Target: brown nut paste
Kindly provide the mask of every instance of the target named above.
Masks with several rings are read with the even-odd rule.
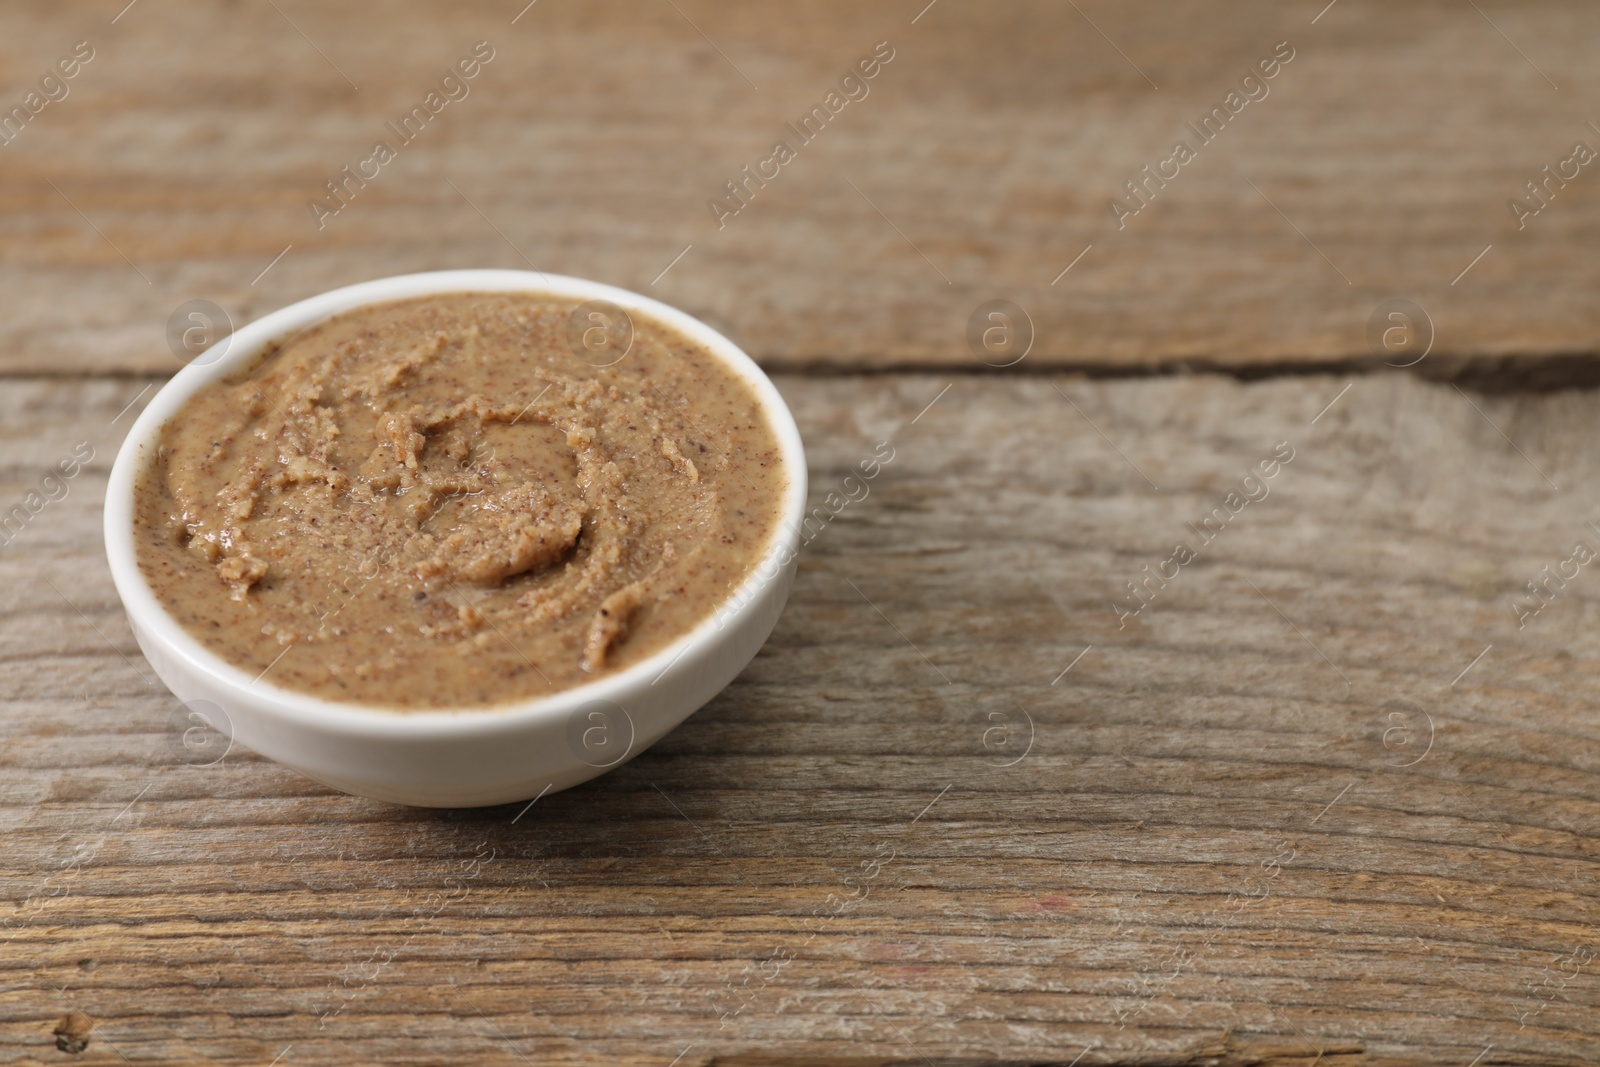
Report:
[[[547,695],[640,661],[711,615],[750,572],[770,544],[787,484],[775,435],[751,387],[713,354],[661,323],[634,312],[631,347],[611,366],[568,338],[575,301],[525,294],[448,294],[367,307],[338,316],[289,339],[244,373],[201,389],[162,430],[159,450],[136,489],[136,537],[141,570],[164,607],[204,645],[253,676],[327,699],[413,710],[481,707]]]

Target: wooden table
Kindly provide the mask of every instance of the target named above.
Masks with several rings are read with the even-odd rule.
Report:
[[[5,109],[85,40],[94,55],[0,149],[0,511],[18,503],[75,446],[94,458],[0,549],[0,1061],[9,1063],[1002,1064],[1580,1064],[1600,1059],[1599,583],[1574,546],[1600,550],[1600,445],[1592,392],[1600,333],[1600,175],[1572,160],[1575,142],[1600,147],[1595,7],[1577,2],[1075,3],[716,4],[703,0],[348,5],[98,0],[0,13]],[[791,604],[766,648],[729,689],[649,752],[594,782],[527,807],[421,812],[338,795],[239,748],[209,766],[184,753],[167,695],[135,647],[103,562],[98,523],[106,470],[135,413],[179,364],[164,335],[175,307],[210,300],[235,324],[334,285],[415,269],[531,265],[649,291],[723,328],[769,368],[802,425],[819,501],[884,440],[896,458],[804,551]],[[894,56],[774,177],[708,208],[882,41]],[[494,56],[370,181],[323,193],[481,41]],[[1023,360],[969,345],[969,320],[992,299],[1022,308],[1034,342]],[[1226,95],[1281,47],[1294,53],[1246,98]],[[1173,577],[1142,584],[1183,541],[1194,551]],[[1227,121],[1209,142],[1189,131],[1217,106]],[[1240,484],[1276,453],[1274,477]]]

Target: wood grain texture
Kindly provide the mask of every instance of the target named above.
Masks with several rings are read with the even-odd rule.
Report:
[[[387,5],[122,0],[8,7],[0,18],[0,116],[81,39],[96,56],[0,155],[0,516],[81,443],[95,458],[0,548],[0,1063],[458,1063],[652,1065],[1572,1065],[1600,1060],[1598,592],[1574,545],[1600,546],[1594,392],[1488,395],[1372,369],[1366,323],[1381,300],[1415,300],[1435,326],[1424,375],[1559,386],[1596,377],[1599,179],[1586,166],[1520,231],[1506,203],[1581,140],[1600,148],[1594,6],[1580,3],[1193,3],[627,4],[611,0]],[[428,813],[338,795],[239,748],[206,767],[181,747],[173,702],[138,653],[105,570],[98,526],[106,469],[134,414],[177,364],[163,329],[180,302],[214,300],[237,324],[327,288],[403,270],[533,266],[647,290],[719,326],[774,370],[806,437],[818,505],[884,440],[896,459],[806,544],[791,605],[764,651],[728,690],[654,748],[595,782],[526,807]],[[479,77],[319,230],[307,204],[480,41],[496,50]],[[882,40],[896,58],[721,230],[705,205]],[[1282,40],[1295,59],[1123,229],[1107,205]],[[1036,335],[1026,361],[995,374],[968,348],[967,320],[991,298],[1021,304]],[[1240,482],[1281,447],[1294,453],[1268,481]]]
[[[634,4],[564,0],[333,5],[141,0],[133,7],[88,1],[6,9],[0,59],[8,109],[79,39],[97,56],[0,154],[0,368],[29,373],[171,372],[163,325],[184,300],[215,300],[237,323],[332,286],[413,269],[528,265],[649,290],[723,328],[771,368],[979,368],[963,337],[980,302],[1010,298],[1029,312],[1037,337],[1027,365],[1117,373],[1183,365],[1242,370],[1371,362],[1365,324],[1381,300],[1409,298],[1427,310],[1438,333],[1429,369],[1537,373],[1547,356],[1588,357],[1600,341],[1596,258],[1586,253],[1600,223],[1600,180],[1584,169],[1520,232],[1506,202],[1596,133],[1600,76],[1590,58],[1600,10],[1579,0],[1464,5],[1451,0],[1277,4],[958,3]],[[320,230],[307,205],[344,166],[355,166],[477,40],[497,50],[480,77]],[[878,41],[891,41],[895,60],[721,230],[705,203],[770,149]],[[1296,58],[1123,229],[1108,204],[1145,165],[1153,166],[1260,61],[1287,40]]]
[[[1520,629],[1512,598],[1591,533],[1600,476],[1593,393],[1490,398],[1396,374],[1242,382],[1208,376],[1112,382],[932,375],[778,379],[807,440],[818,502],[881,440],[893,441],[895,460],[805,547],[791,605],[765,649],[729,689],[653,749],[597,781],[524,808],[423,812],[338,795],[240,749],[208,768],[179,758],[168,697],[139,656],[105,572],[97,525],[106,469],[146,380],[11,379],[0,393],[0,501],[18,500],[59,455],[88,440],[96,459],[0,553],[0,840],[0,1061],[19,1063],[276,1063],[973,1064],[1580,1064],[1600,1056],[1596,666],[1600,587],[1585,568]],[[1294,457],[1203,546],[1191,528],[1282,441]],[[1198,552],[1124,627],[1110,605],[1181,539]],[[86,1051],[61,1053],[56,1032],[74,1010],[94,1020]]]

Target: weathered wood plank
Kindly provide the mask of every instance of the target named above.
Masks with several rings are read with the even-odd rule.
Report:
[[[7,10],[0,48],[11,104],[81,38],[96,58],[0,152],[0,367],[13,372],[171,371],[163,324],[184,300],[215,300],[238,322],[336,285],[411,269],[531,265],[651,291],[721,326],[771,367],[977,367],[964,331],[979,303],[1005,297],[1029,312],[1037,335],[1028,364],[1118,371],[1183,364],[1243,369],[1370,360],[1366,323],[1381,301],[1405,297],[1425,307],[1437,332],[1431,369],[1589,355],[1600,342],[1592,240],[1600,223],[1600,183],[1582,168],[1521,231],[1507,204],[1582,141],[1600,148],[1586,105],[1600,87],[1589,53],[1600,11],[1576,0],[1510,5],[1344,0],[1317,17],[1322,4],[1194,3],[1145,10],[1106,3],[908,4],[537,3],[478,0],[447,5],[178,4],[144,0],[116,20],[90,2]],[[895,49],[893,61],[807,145],[785,132],[881,40]],[[496,57],[409,145],[388,132],[478,40]],[[1284,40],[1295,56],[1209,145],[1188,131]],[[795,140],[796,157],[721,227],[706,203],[782,138]],[[1198,153],[1120,229],[1109,202],[1181,138]],[[381,137],[399,152],[320,229],[308,205],[328,181],[367,158]],[[173,41],[205,41],[173,62]]]
[[[911,375],[852,380],[779,379],[808,441],[818,502],[881,440],[893,441],[895,460],[806,546],[792,603],[766,649],[730,689],[654,749],[592,784],[521,807],[429,813],[335,795],[243,750],[199,768],[174,755],[167,698],[139,657],[106,576],[97,531],[106,468],[146,381],[12,380],[0,398],[0,501],[19,498],[58,455],[87,440],[96,457],[0,554],[0,832],[0,1061],[62,1062],[51,1030],[72,1009],[96,1023],[80,1062],[441,1062],[696,1064],[1079,1063],[1468,1064],[1591,1062],[1600,1052],[1596,875],[1600,872],[1600,733],[1593,690],[1600,600],[1584,568],[1520,629],[1511,605],[1522,584],[1587,540],[1600,471],[1591,393],[1489,398],[1397,375],[1241,382],[1205,377],[1114,382]],[[1208,545],[1190,528],[1281,441],[1295,453]],[[1181,539],[1198,551],[1123,627],[1110,604]]]

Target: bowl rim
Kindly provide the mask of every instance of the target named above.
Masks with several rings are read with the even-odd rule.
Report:
[[[226,349],[211,362],[192,361],[169,380],[139,415],[119,449],[107,482],[104,510],[105,547],[114,585],[135,625],[221,689],[248,692],[257,705],[303,726],[334,729],[345,735],[420,739],[492,734],[559,720],[591,702],[608,701],[626,708],[624,699],[664,678],[697,647],[711,645],[718,635],[752,621],[766,591],[780,581],[797,554],[808,489],[803,443],[791,412],[770,378],[738,345],[705,323],[658,300],[611,285],[570,276],[510,269],[468,269],[424,272],[379,278],[323,292],[262,316],[213,343]],[[513,292],[606,301],[656,319],[707,348],[752,388],[778,439],[782,473],[788,478],[779,518],[745,580],[691,629],[640,662],[613,674],[542,696],[478,708],[412,710],[320,698],[256,678],[203,645],[166,611],[138,567],[134,534],[134,485],[156,436],[197,391],[250,363],[265,349],[333,316],[362,307],[420,296],[475,292]]]

